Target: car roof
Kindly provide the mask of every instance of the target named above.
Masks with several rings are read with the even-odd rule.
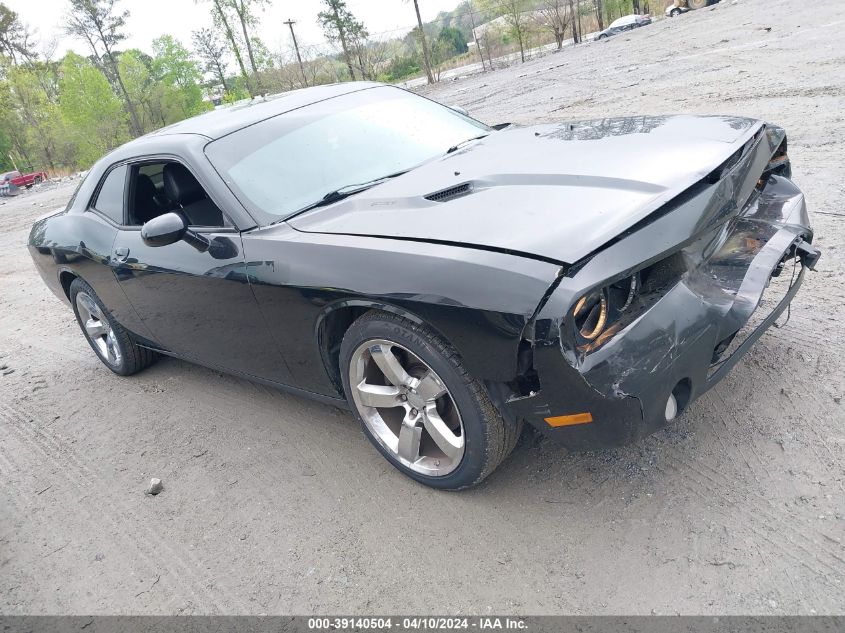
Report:
[[[612,27],[618,25],[630,23],[637,21],[639,16],[635,14],[632,14],[618,18],[609,25]]]
[[[212,139],[216,139],[263,120],[306,106],[325,100],[359,91],[385,85],[377,82],[346,82],[342,83],[311,87],[278,94],[255,98],[190,118],[152,132],[145,137],[181,134],[197,134]]]

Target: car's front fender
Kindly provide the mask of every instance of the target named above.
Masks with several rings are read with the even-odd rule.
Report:
[[[469,370],[478,379],[502,382],[512,380],[516,374],[517,350],[524,329],[561,268],[546,262],[474,248],[400,240],[342,235],[303,233],[283,224],[243,234],[249,277],[260,306],[289,365],[295,372],[302,388],[323,393],[336,392],[336,386],[323,369],[323,358],[316,334],[329,313],[340,309],[370,307],[395,312],[430,325],[457,349]]]

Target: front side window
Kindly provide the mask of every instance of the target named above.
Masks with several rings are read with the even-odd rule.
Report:
[[[365,183],[412,168],[433,158],[444,155],[449,148],[467,140],[491,132],[488,127],[447,107],[397,88],[379,87],[340,96],[274,117],[238,131],[209,144],[206,149],[207,156],[229,186],[260,223],[265,224],[283,219],[320,200],[328,193],[353,185]]]
[[[147,162],[132,166],[131,172],[129,216],[130,224],[140,226],[154,218],[169,212],[181,212],[192,227],[226,227],[226,221],[221,211],[211,199],[189,169],[179,162],[171,161],[163,162]]]
[[[95,202],[92,206],[96,210],[110,219],[117,224],[124,224],[124,194],[127,168],[125,164],[111,170],[107,176],[100,189]]]

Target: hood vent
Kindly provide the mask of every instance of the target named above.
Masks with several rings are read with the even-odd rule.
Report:
[[[463,184],[448,188],[425,196],[425,199],[436,202],[443,202],[469,194],[472,190],[472,187],[470,183],[463,183]]]

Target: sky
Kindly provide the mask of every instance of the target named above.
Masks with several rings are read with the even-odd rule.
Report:
[[[150,53],[152,40],[165,33],[172,35],[190,47],[191,31],[211,25],[211,20],[208,0],[197,3],[193,0],[119,0],[117,7],[131,11],[126,30],[128,37],[122,48],[138,48]],[[272,52],[291,48],[290,30],[283,22],[290,18],[298,23],[294,27],[300,48],[326,44],[315,19],[322,6],[321,0],[270,0],[268,8],[258,14],[260,23],[257,33]],[[62,35],[61,24],[69,5],[68,0],[2,0],[8,7],[18,13],[25,23],[36,29],[40,40],[58,40],[57,55],[71,49],[87,55],[86,43]],[[347,5],[372,34],[401,36],[416,24],[413,2],[409,0],[347,0]],[[459,4],[459,0],[419,0],[421,13],[424,21],[432,20],[441,10],[452,10]]]

